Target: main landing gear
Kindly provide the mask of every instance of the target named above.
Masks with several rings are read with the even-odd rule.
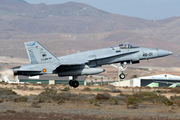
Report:
[[[69,81],[69,85],[75,88],[77,88],[79,86],[79,82],[75,79],[77,79],[77,76],[73,76],[73,80],[71,80]]]

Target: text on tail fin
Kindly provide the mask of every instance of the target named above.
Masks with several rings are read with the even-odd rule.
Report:
[[[30,42],[26,42],[24,43],[25,45],[26,50],[29,58],[31,62],[31,64],[42,64],[47,63],[58,62],[59,60],[55,57],[47,50],[40,44],[38,42],[34,41]]]

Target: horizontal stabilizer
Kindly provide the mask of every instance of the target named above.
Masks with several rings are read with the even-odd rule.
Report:
[[[40,70],[23,70],[19,69],[15,69],[13,71],[15,76],[16,75],[24,75],[28,76],[41,75],[42,73],[42,71]]]

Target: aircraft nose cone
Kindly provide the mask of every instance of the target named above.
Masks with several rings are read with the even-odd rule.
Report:
[[[157,56],[160,57],[171,55],[173,53],[171,51],[163,50],[159,49],[158,51],[157,49]]]

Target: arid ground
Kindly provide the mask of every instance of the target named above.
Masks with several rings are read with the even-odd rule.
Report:
[[[26,120],[37,119],[49,119],[72,120],[123,120],[128,119],[137,120],[164,119],[162,120],[180,119],[179,97],[173,98],[174,95],[179,96],[180,94],[175,92],[168,88],[134,88],[122,87],[122,88],[110,86],[80,86],[75,89],[65,85],[23,85],[0,83],[0,92],[0,118],[3,120],[17,120],[22,119]],[[149,96],[147,96],[147,92],[152,94]],[[146,97],[142,97],[143,94]],[[155,99],[152,97],[156,97]]]

